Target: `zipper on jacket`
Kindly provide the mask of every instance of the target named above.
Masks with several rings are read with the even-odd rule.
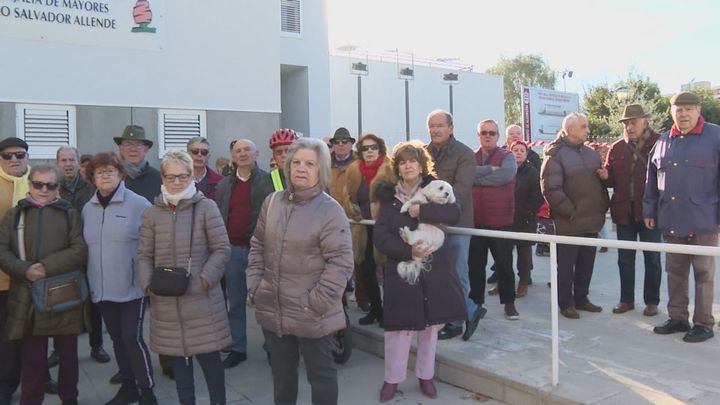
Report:
[[[282,313],[280,301],[280,283],[281,278],[280,273],[282,257],[284,245],[281,240],[278,244],[280,247],[278,254],[278,261],[276,281],[277,289],[276,295],[278,314],[278,336],[282,337],[283,324],[282,323]],[[285,229],[278,235],[284,236],[287,231],[287,225],[294,209],[294,207],[291,207],[290,212],[285,222]]]
[[[103,253],[102,248],[104,240],[103,235],[104,224],[106,207],[103,207],[101,222],[100,233],[100,264],[101,288],[100,301],[104,298],[104,279],[103,258]]]
[[[180,307],[180,297],[175,297],[177,313],[178,313],[178,319],[180,324],[180,328],[181,338],[182,342],[183,354],[187,354],[188,352],[186,343],[186,339],[184,327],[184,324]],[[175,245],[176,228],[177,214],[176,209],[172,209],[172,242],[174,247],[174,243]],[[186,362],[188,361],[188,357],[186,355]],[[177,266],[177,262],[172,265]],[[186,271],[190,272],[189,267]],[[176,262],[176,257],[174,259]]]

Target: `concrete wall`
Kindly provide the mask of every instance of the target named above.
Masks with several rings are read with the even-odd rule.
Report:
[[[308,69],[305,67],[282,65],[281,70],[282,74],[281,79],[281,104],[282,108],[281,123],[280,127],[293,129],[302,133],[306,136],[310,135],[309,96],[309,90]]]
[[[405,81],[398,79],[398,71],[396,62],[384,62],[369,60],[369,74],[362,77],[363,132],[373,132],[384,138],[390,147],[405,139]],[[475,134],[476,125],[480,120],[490,118],[498,121],[502,130],[504,126],[504,101],[502,77],[472,72],[454,72],[459,74],[459,82],[453,86],[455,136],[474,149],[478,144]],[[443,69],[415,66],[415,78],[409,82],[410,126],[411,139],[428,140],[425,120],[428,113],[437,108],[449,109],[449,88],[442,80],[443,74],[451,71]],[[357,76],[350,74],[350,62],[346,57],[330,56],[331,76],[331,96],[332,100],[331,121],[333,128],[341,126],[347,127],[353,133],[357,132]]]
[[[284,65],[307,66],[308,88],[307,87],[308,97],[307,105],[309,124],[308,132],[303,131],[305,136],[318,137],[326,136],[331,133],[330,118],[331,101],[330,92],[330,74],[327,32],[326,0],[302,0],[302,32],[301,37],[283,34],[280,39],[280,63]]]
[[[147,108],[109,107],[99,106],[77,106],[77,147],[81,154],[112,150],[118,150],[112,137],[120,136],[125,126],[132,122],[145,128],[147,138],[157,143],[158,135],[158,122],[157,109]],[[214,168],[214,162],[217,157],[224,156],[229,158],[229,144],[233,139],[246,138],[256,143],[261,153],[258,163],[266,170],[271,156],[267,143],[270,134],[280,126],[278,114],[248,112],[206,111],[207,135],[211,145],[211,164]],[[15,103],[0,103],[0,139],[10,136],[17,136],[15,124]],[[156,146],[147,153],[147,160],[156,167],[159,162]]]

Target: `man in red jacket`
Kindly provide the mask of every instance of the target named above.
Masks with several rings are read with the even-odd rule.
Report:
[[[625,107],[622,118],[618,121],[624,125],[624,137],[613,143],[607,155],[604,170],[599,173],[606,186],[614,189],[610,208],[613,221],[617,226],[617,240],[636,241],[655,242],[661,242],[661,232],[656,229],[649,229],[644,225],[642,208],[648,161],[648,155],[660,136],[650,128],[647,119],[648,115],[639,104],[632,104]],[[661,272],[661,258],[659,252],[643,251],[645,268],[644,287],[645,316],[657,315],[660,296]],[[634,309],[635,275],[635,250],[619,249],[618,256],[621,290],[620,302],[613,308],[613,313],[621,314]]]
[[[480,147],[475,154],[476,162],[473,189],[474,228],[510,231],[514,220],[514,198],[515,176],[517,167],[514,155],[509,150],[498,147],[499,133],[498,124],[492,120],[484,120],[477,125],[477,136],[480,142]],[[480,306],[484,305],[486,267],[488,250],[492,253],[498,278],[498,288],[501,304],[504,304],[506,318],[512,320],[520,319],[515,306],[515,279],[512,253],[514,241],[508,239],[472,236],[470,245],[469,262],[471,291],[469,296]]]

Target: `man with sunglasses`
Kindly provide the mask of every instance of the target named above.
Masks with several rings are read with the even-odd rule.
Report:
[[[509,151],[498,146],[499,135],[498,124],[493,120],[482,120],[477,127],[477,136],[481,145],[475,153],[476,162],[473,195],[474,228],[493,230],[510,231],[514,221],[515,201],[515,178],[517,167],[514,155]],[[504,304],[505,317],[510,320],[519,320],[519,315],[515,307],[515,276],[513,270],[513,254],[514,241],[509,239],[471,236],[469,259],[470,296],[481,308],[484,303],[486,283],[485,279],[488,249],[492,254],[498,279],[498,287],[495,293],[499,293],[501,304]]]
[[[24,198],[28,191],[28,144],[23,140],[12,136],[0,141],[0,218],[20,200]],[[20,380],[20,347],[17,340],[13,341],[7,340],[4,333],[7,319],[7,310],[8,294],[10,279],[6,272],[0,268],[0,310],[0,404],[9,404],[13,393],[17,390]]]
[[[197,188],[208,198],[215,200],[215,190],[217,185],[223,178],[223,176],[211,169],[208,165],[210,154],[210,145],[207,139],[203,137],[192,137],[187,144],[187,151],[190,155],[193,161],[193,171]]]

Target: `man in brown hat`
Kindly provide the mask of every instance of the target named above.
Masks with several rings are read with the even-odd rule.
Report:
[[[661,230],[667,243],[718,247],[718,231],[720,224],[720,126],[706,122],[701,115],[700,99],[692,92],[681,92],[671,97],[671,115],[675,125],[660,137],[650,154],[647,178],[643,204],[643,216],[647,228]],[[686,333],[683,340],[692,343],[705,341],[713,337],[714,318],[712,314],[714,287],[715,257],[666,253],[666,266],[669,301],[667,306],[670,319],[653,329],[656,334]],[[692,329],[689,323],[688,302],[689,274],[692,264],[695,283],[695,300]]]
[[[646,228],[643,219],[642,206],[649,154],[660,135],[651,129],[645,112],[640,104],[631,104],[624,108],[623,115],[619,121],[623,126],[623,138],[613,143],[608,152],[604,168],[599,174],[605,185],[614,189],[610,208],[613,221],[617,227],[617,240],[637,241],[652,242],[661,242],[660,230]],[[660,294],[661,272],[661,258],[659,252],[643,251],[645,270],[643,295],[645,304],[644,316],[657,316]],[[618,257],[621,291],[619,303],[613,308],[613,313],[621,314],[634,309],[635,273],[635,250],[619,249]]]
[[[146,198],[152,205],[156,196],[160,195],[160,188],[162,183],[160,172],[156,169],[149,165],[146,159],[146,155],[149,149],[153,146],[153,142],[146,139],[144,127],[136,125],[127,125],[121,136],[113,138],[118,147],[127,175],[125,179],[125,186],[130,190]]]

